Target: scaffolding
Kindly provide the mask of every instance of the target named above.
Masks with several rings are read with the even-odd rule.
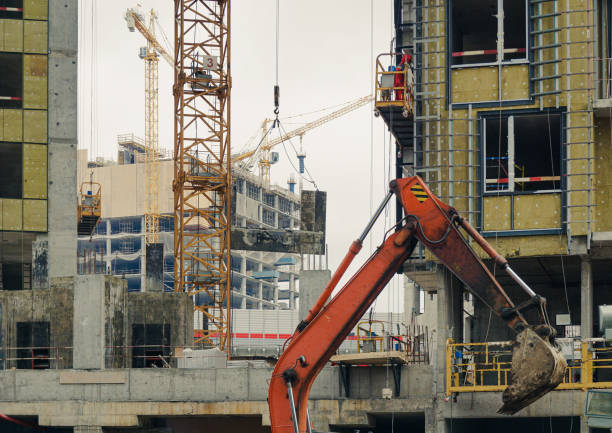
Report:
[[[229,351],[230,347],[230,206],[231,177],[230,164],[230,12],[229,1],[175,0],[175,128],[174,181],[175,233],[174,248],[176,259],[174,270],[175,291],[186,292],[194,298],[196,343]]]
[[[448,3],[437,0],[422,0],[415,2],[404,0],[401,5],[412,8],[412,13],[401,11],[400,18],[408,22],[396,22],[396,27],[412,32],[411,37],[395,37],[403,45],[397,48],[396,65],[402,52],[410,52],[414,58],[414,108],[412,141],[395,135],[398,146],[398,176],[416,174],[422,177],[436,195],[453,206],[475,226],[482,230],[488,229],[483,222],[483,193],[481,185],[485,158],[481,152],[483,127],[481,117],[483,113],[530,109],[544,113],[559,109],[562,114],[562,171],[550,177],[562,195],[558,230],[566,230],[568,243],[572,236],[586,236],[588,247],[592,230],[594,137],[593,111],[596,77],[594,49],[594,11],[593,0],[528,0],[526,5],[527,49],[523,48],[505,48],[504,43],[504,13],[497,15],[497,48],[492,50],[449,52],[448,17],[452,16]],[[472,56],[487,53],[496,60],[488,63],[453,67],[450,59],[459,56]],[[393,133],[405,127],[399,118],[384,118]],[[508,53],[519,53],[522,58],[516,61],[508,61]],[[521,83],[516,72],[529,76],[529,83]],[[377,95],[377,107],[383,102],[382,96]],[[475,83],[465,85],[467,76]],[[513,181],[530,181],[522,176]]]

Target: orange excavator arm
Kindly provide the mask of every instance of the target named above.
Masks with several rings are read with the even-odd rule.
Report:
[[[463,227],[485,251],[520,284],[539,306],[543,301],[511,270],[507,263],[455,210],[438,199],[427,187],[419,176],[396,180],[391,183],[391,190],[362,234],[352,245],[347,255],[304,321],[300,323],[290,342],[278,361],[270,381],[268,400],[272,433],[310,433],[309,416],[307,406],[309,391],[316,377],[392,277],[411,254],[418,240],[435,255],[478,297],[489,306],[512,328],[520,332],[529,328],[520,311],[524,306],[515,307],[497,281],[462,236],[458,227]],[[400,199],[406,215],[399,230],[390,235],[340,291],[326,304],[334,288],[361,247],[363,240],[393,194]],[[525,395],[523,387],[518,398],[514,397],[511,412],[530,398],[538,398],[550,389],[550,380],[545,392],[542,386],[530,389],[531,394]],[[530,338],[542,339],[531,331]]]

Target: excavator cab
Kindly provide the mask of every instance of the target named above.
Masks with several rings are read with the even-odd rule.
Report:
[[[91,236],[101,216],[101,187],[100,183],[90,181],[81,183],[79,202],[77,206],[78,220],[78,224],[77,231],[79,236]]]

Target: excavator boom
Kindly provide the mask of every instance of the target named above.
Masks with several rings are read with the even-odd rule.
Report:
[[[273,433],[304,433],[310,431],[307,407],[309,391],[316,377],[392,277],[411,254],[418,240],[435,255],[479,298],[519,333],[513,354],[512,377],[513,383],[504,394],[504,406],[500,411],[504,413],[513,413],[540,397],[560,383],[565,372],[565,360],[549,341],[531,329],[521,314],[521,306],[516,307],[484,264],[464,239],[458,227],[463,227],[495,260],[530,291],[528,287],[509,267],[506,261],[493,250],[452,208],[441,201],[431,192],[419,177],[394,180],[391,184],[391,191],[400,199],[405,211],[404,225],[396,232],[390,235],[340,291],[325,305],[336,284],[360,248],[361,244],[373,222],[371,221],[361,237],[353,243],[347,255],[307,317],[298,327],[286,349],[278,360],[270,381],[268,402]],[[527,368],[531,355],[543,359],[531,371]],[[389,194],[377,212],[377,216],[389,198]],[[542,298],[535,296],[536,302],[543,302]]]

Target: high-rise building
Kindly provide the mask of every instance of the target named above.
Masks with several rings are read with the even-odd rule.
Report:
[[[145,275],[144,208],[144,142],[132,134],[118,136],[118,163],[110,161],[87,162],[87,150],[79,151],[79,178],[83,183],[92,180],[101,184],[102,196],[102,217],[92,236],[80,236],[78,242],[78,274],[104,273],[123,277],[127,280],[128,290],[137,291],[146,290]],[[257,251],[245,251],[233,250],[231,254],[232,286],[232,308],[255,309],[295,309],[297,296],[298,256],[294,254]],[[236,226],[251,228],[299,229],[300,203],[298,195],[278,186],[264,189],[261,178],[239,168],[233,172],[236,209],[234,217]],[[173,171],[172,160],[168,155],[160,154],[159,169],[159,242],[163,244],[164,291],[174,291],[174,231],[172,181]]]
[[[77,84],[77,21],[76,2],[69,1],[53,7],[45,0],[16,1],[2,2],[0,10],[0,279],[0,289],[15,290],[49,287],[49,278],[74,275],[77,267],[72,253],[76,248],[76,202]]]

